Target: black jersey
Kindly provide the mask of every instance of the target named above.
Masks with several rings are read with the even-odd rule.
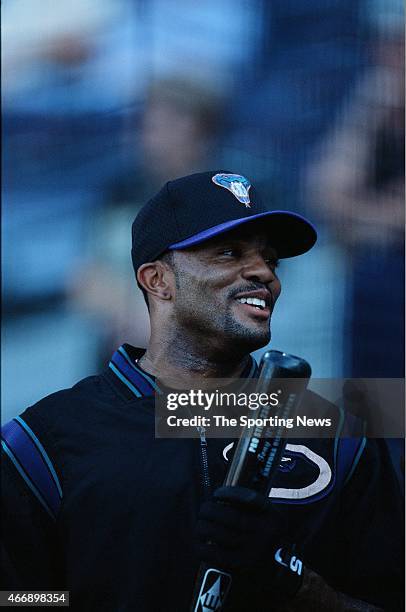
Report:
[[[154,394],[157,388],[155,379],[141,370],[135,359],[142,354],[126,344],[117,351],[103,374],[86,378],[72,388],[52,394],[31,407],[3,427],[3,542],[4,556],[3,589],[69,590],[72,610],[124,612],[188,612],[198,565],[193,536],[199,506],[203,495],[199,439],[156,439],[154,435]],[[383,441],[358,437],[344,438],[339,430],[334,439],[289,441],[270,498],[286,514],[293,538],[301,548],[304,563],[325,578],[331,586],[351,596],[390,609],[401,609],[403,527],[401,494]],[[232,440],[208,439],[209,472],[213,488],[222,484],[233,449]],[[325,414],[333,414],[341,409],[308,391],[305,400]],[[251,609],[265,612],[269,606],[259,598]],[[256,367],[252,360],[244,376],[255,376]],[[347,417],[343,412],[339,428],[345,427]]]

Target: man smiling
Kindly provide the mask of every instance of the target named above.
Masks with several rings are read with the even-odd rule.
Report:
[[[280,292],[280,283],[276,273],[277,259],[302,254],[311,248],[316,240],[316,233],[311,224],[299,215],[283,211],[268,211],[255,189],[244,176],[228,173],[207,172],[193,175],[169,182],[141,211],[134,222],[132,257],[138,283],[147,297],[152,325],[150,342],[142,362],[149,371],[162,377],[170,373],[189,382],[192,375],[222,377],[239,375],[249,360],[251,352],[267,344],[270,339],[270,316]],[[160,223],[160,231],[156,232],[156,223]]]
[[[335,406],[308,392],[307,400],[315,411],[326,417],[341,415],[334,439],[305,440],[287,445],[269,500],[240,487],[222,487],[233,442],[201,439],[154,439],[154,397],[160,386],[187,388],[203,378],[253,378],[258,368],[249,353],[269,343],[271,315],[281,287],[276,271],[278,259],[302,255],[316,242],[316,231],[306,219],[294,213],[267,209],[247,178],[230,172],[216,171],[192,175],[168,182],[140,211],[132,227],[132,259],[137,281],[147,301],[151,323],[151,337],[146,351],[124,345],[117,350],[105,371],[42,400],[3,427],[3,519],[6,580],[3,589],[70,590],[72,609],[120,612],[188,612],[200,560],[232,571],[235,578],[226,609],[232,612],[265,612],[273,610],[358,610],[401,609],[402,555],[399,545],[401,503],[384,445],[361,437],[342,438],[342,431],[352,423]],[[211,608],[199,607],[199,612],[220,609],[219,593],[210,593]],[[364,528],[367,515],[374,529]]]
[[[281,289],[276,273],[277,260],[276,251],[269,244],[269,239],[265,231],[260,226],[252,237],[245,228],[239,228],[182,251],[175,251],[158,262],[143,264],[138,270],[139,283],[147,293],[151,316],[156,316],[167,333],[162,337],[161,328],[153,327],[150,344],[141,362],[161,375],[169,369],[163,366],[158,355],[163,355],[165,361],[169,342],[171,357],[171,368],[175,369],[179,357],[181,365],[180,371],[177,375],[190,377],[191,372],[204,376],[238,376],[249,359],[249,353],[267,344],[270,339],[270,320],[272,311]],[[182,336],[177,334],[182,328]]]

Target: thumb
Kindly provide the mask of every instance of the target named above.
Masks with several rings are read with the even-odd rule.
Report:
[[[267,506],[268,500],[264,495],[245,487],[233,486],[219,487],[214,493],[214,499],[224,502],[230,503],[244,507],[251,508],[254,510],[263,510]]]

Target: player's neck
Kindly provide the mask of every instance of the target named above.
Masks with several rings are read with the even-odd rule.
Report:
[[[213,349],[211,350],[206,346],[199,345],[180,335],[167,341],[161,338],[155,338],[153,333],[146,352],[140,361],[142,368],[149,373],[155,376],[169,386],[176,387],[188,386],[193,382],[203,378],[236,378],[240,376],[249,361],[249,354],[241,355],[230,352]]]

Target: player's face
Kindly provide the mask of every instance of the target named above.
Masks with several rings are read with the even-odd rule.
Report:
[[[281,290],[280,282],[276,274],[277,254],[264,233],[248,234],[246,229],[241,228],[217,237],[193,248],[175,252],[176,286],[174,313],[180,327],[212,339],[217,344],[232,342],[236,350],[238,343],[244,350],[251,351],[267,344],[270,339],[270,320],[273,308]]]

